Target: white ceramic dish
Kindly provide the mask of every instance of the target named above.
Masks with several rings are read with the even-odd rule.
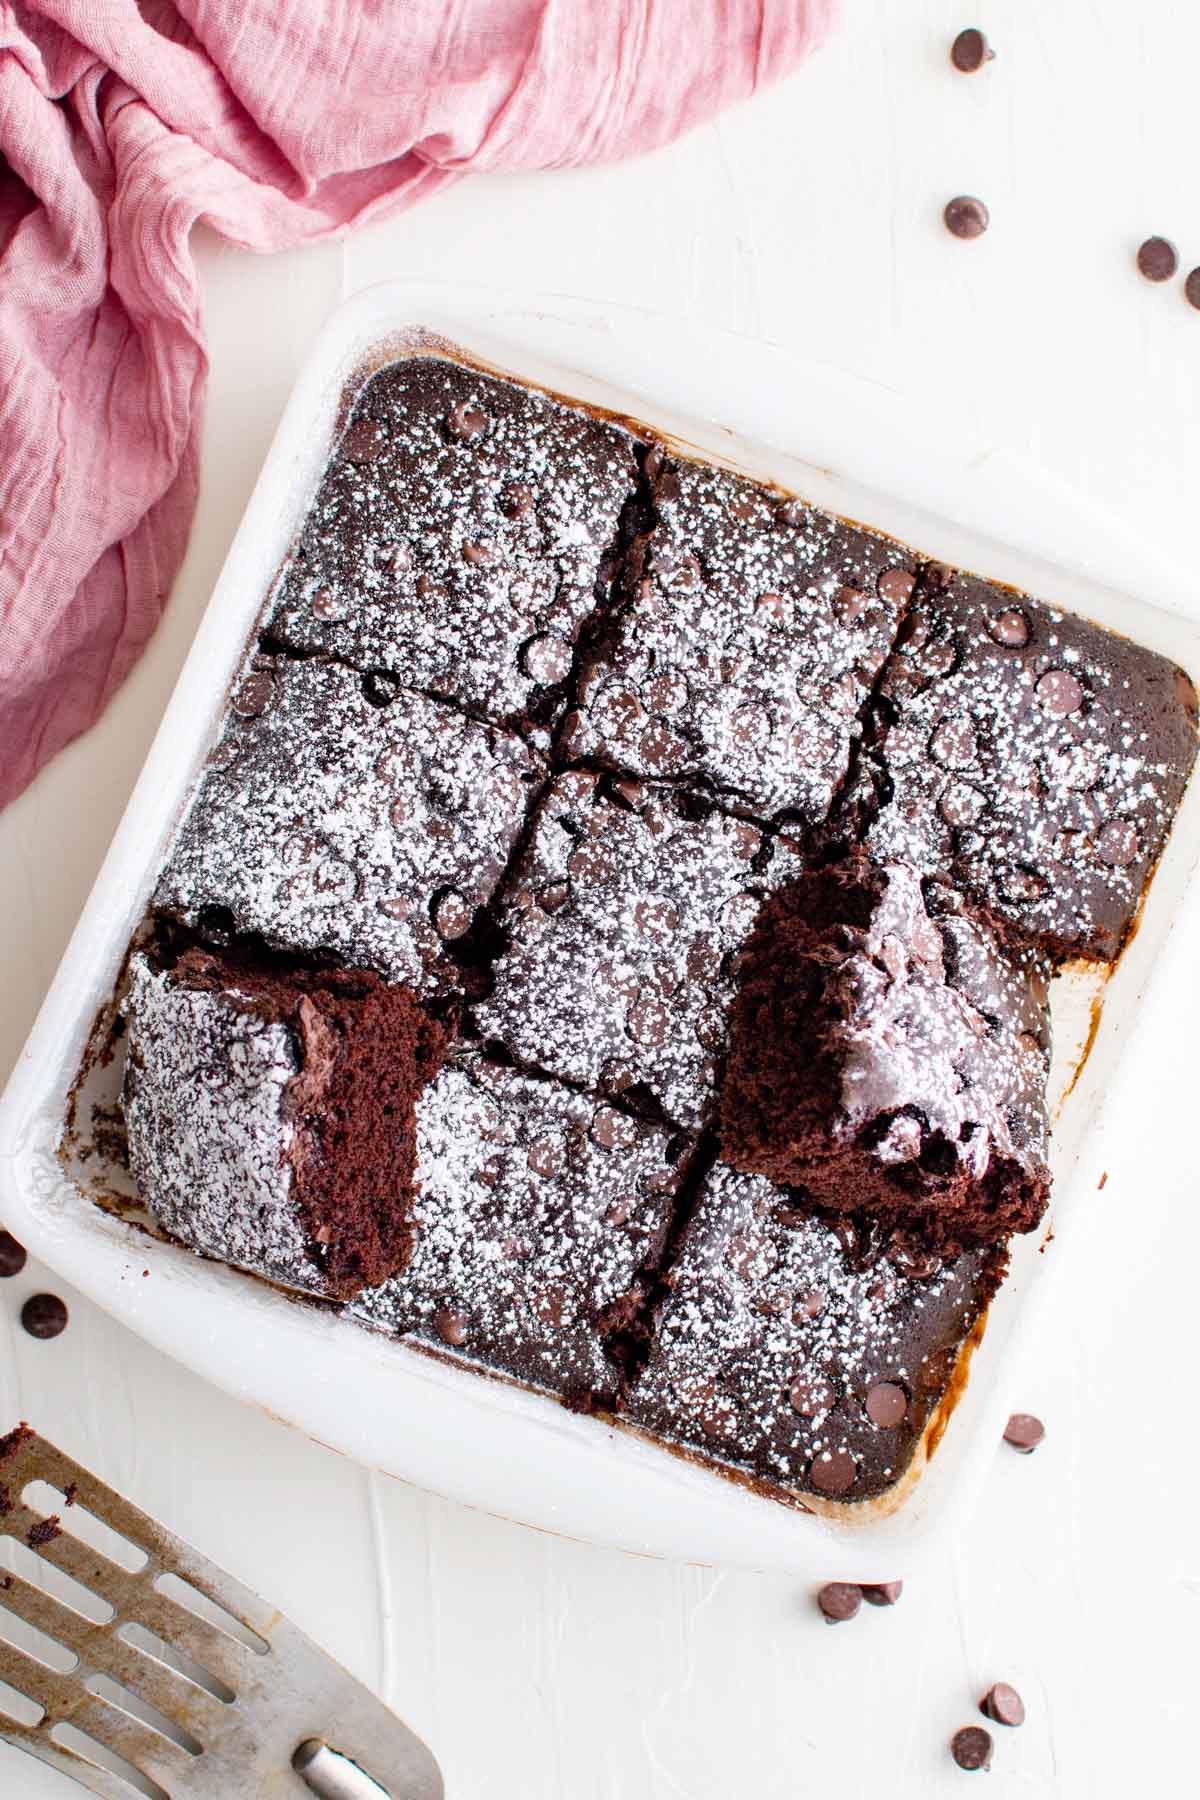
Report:
[[[148,1340],[227,1389],[346,1453],[415,1484],[548,1530],[658,1556],[863,1579],[904,1576],[961,1521],[991,1459],[1009,1400],[1005,1375],[1104,1168],[1104,1132],[1119,1127],[1118,1062],[1170,1007],[1185,1004],[1163,977],[1172,935],[1198,903],[1194,875],[1200,855],[1200,786],[1189,791],[1136,936],[1109,985],[1090,1057],[1060,1108],[1054,1146],[1056,1242],[1047,1255],[1040,1235],[1022,1243],[941,1446],[904,1506],[890,1517],[832,1520],[800,1514],[543,1398],[446,1366],[155,1238],[90,1202],[56,1156],[68,1099],[97,1010],[106,1002],[187,786],[204,754],[234,665],[326,459],[346,384],[372,364],[387,340],[425,326],[492,364],[570,395],[646,420],[700,449],[911,541],[926,552],[1011,582],[1112,626],[1200,671],[1200,631],[1185,583],[1086,507],[939,419],[935,436],[886,393],[746,340],[619,307],[392,284],[363,292],[330,320],[299,379],[143,773],[0,1109],[0,1163],[5,1221],[52,1267]],[[1088,1027],[1094,984],[1066,982],[1056,992],[1056,1082],[1066,1090]]]

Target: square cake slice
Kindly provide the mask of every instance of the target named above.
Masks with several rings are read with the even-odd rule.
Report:
[[[716,467],[687,462],[663,467],[652,449],[654,523],[637,537],[626,563],[623,600],[605,624],[564,729],[563,752],[625,773],[702,785],[747,814],[769,818],[783,814],[809,824],[823,819],[846,768],[868,692],[887,654],[913,583],[914,558],[892,541]]]
[[[130,1166],[143,1202],[166,1232],[187,1245],[291,1287],[342,1300],[401,1268],[411,1252],[413,1228],[414,1104],[445,1053],[446,1029],[426,1015],[410,993],[365,972],[299,970],[189,948],[180,955],[135,952],[123,1012],[128,1047],[123,1098]]]
[[[636,439],[621,426],[533,389],[437,357],[413,357],[384,368],[367,383],[331,459],[263,626],[268,637],[294,650],[328,653],[363,669],[380,668],[493,722],[548,727],[560,709],[580,627],[614,578],[622,511],[637,487]]]
[[[439,1352],[561,1398],[578,1409],[613,1405],[622,1375],[616,1344],[644,1296],[644,1271],[654,1264],[664,1240],[687,1146],[684,1140],[596,1099],[463,1052],[447,1063],[417,1104],[417,1185],[415,1254],[401,1274],[357,1300],[352,1316]]]
[[[973,1252],[918,1277],[884,1259],[866,1267],[848,1260],[841,1232],[793,1207],[787,1191],[717,1164],[706,1179],[683,1237],[658,1314],[650,1357],[622,1410],[628,1419],[653,1436],[703,1461],[786,1495],[850,1503],[877,1497],[899,1482],[917,1453],[925,1431],[1003,1270],[997,1253]]]
[[[1130,930],[1185,788],[1197,749],[1196,693],[1187,675],[1165,658],[1088,622],[981,579],[935,568],[925,580],[882,684],[878,715],[849,810],[848,828],[878,862],[902,861],[946,877],[1026,941],[1039,941],[1056,957],[1114,958]]]
[[[898,1230],[938,1257],[1034,1229],[1044,1212],[1049,1193],[1045,1088],[1049,1060],[1048,965],[1038,951],[1003,948],[985,926],[965,915],[953,893],[924,895],[918,873],[905,865],[880,867],[859,860],[806,872],[767,902],[742,960],[721,1113],[722,1156],[735,1167],[802,1189],[820,1209],[868,1214],[883,1231]]]
[[[494,992],[475,1010],[479,1028],[521,1063],[626,1099],[692,1129],[711,1107],[725,1040],[725,1010],[734,990],[733,960],[750,932],[763,895],[802,866],[794,848],[746,821],[710,809],[698,812],[695,800],[665,788],[575,771],[553,782],[497,907],[501,950],[494,966]]]
[[[255,934],[277,949],[305,955],[326,955],[431,993],[454,974],[447,951],[468,932],[477,909],[488,901],[512,850],[543,772],[540,759],[519,736],[481,724],[384,679],[319,661],[297,661],[255,657],[234,692],[220,735],[170,849],[154,898],[156,908],[212,935]]]

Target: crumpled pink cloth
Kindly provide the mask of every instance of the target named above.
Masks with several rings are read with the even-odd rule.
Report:
[[[837,0],[177,0],[0,0],[0,249],[0,807],[15,796],[54,753],[94,722],[152,633],[183,555],[197,492],[198,428],[207,366],[188,234],[201,218],[238,244],[265,251],[301,243],[408,205],[472,170],[554,168],[631,154],[662,143],[790,68],[824,33]]]

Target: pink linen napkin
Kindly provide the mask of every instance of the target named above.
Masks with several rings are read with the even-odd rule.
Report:
[[[47,760],[95,720],[153,632],[183,554],[196,497],[198,428],[207,366],[188,234],[201,218],[238,244],[265,251],[301,243],[408,205],[472,170],[552,168],[632,154],[663,143],[788,69],[824,35],[837,0],[177,0],[0,0],[0,596],[0,807],[18,794]]]

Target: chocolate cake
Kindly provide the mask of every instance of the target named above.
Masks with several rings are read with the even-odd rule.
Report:
[[[1036,950],[1007,951],[948,894],[926,901],[917,872],[904,865],[880,866],[863,859],[806,872],[767,901],[743,958],[721,1114],[721,1153],[734,1167],[803,1189],[812,1202],[831,1211],[862,1213],[940,1256],[1033,1229],[1043,1215],[1049,1191],[1045,1082],[1049,1063],[1048,967]]]
[[[881,862],[905,862],[942,875],[1005,925],[1015,941],[1039,944],[1056,957],[1113,958],[1127,936],[1181,798],[1196,752],[1196,693],[1188,677],[1169,661],[1096,626],[977,577],[929,571],[882,680],[870,741],[845,819],[846,834]]]
[[[661,1253],[688,1142],[601,1100],[491,1063],[478,1055],[461,1054],[445,1066],[417,1103],[417,1185],[415,1254],[402,1272],[360,1296],[353,1309],[354,1317],[563,1399],[579,1409],[614,1405],[622,1372],[616,1345],[645,1297],[646,1274]]]
[[[189,947],[179,957],[135,953],[123,1010],[128,1044],[124,1096],[130,1165],[145,1204],[164,1228],[185,1244],[296,1288],[342,1300],[400,1269],[411,1254],[413,1234],[414,1104],[445,1052],[446,1028],[429,1018],[408,992],[365,972],[286,970]]]
[[[518,1061],[643,1106],[690,1128],[699,1124],[712,1106],[725,1038],[725,1010],[735,989],[735,958],[755,919],[762,896],[802,867],[795,848],[752,825],[653,784],[608,780],[579,770],[555,780],[538,812],[531,836],[509,875],[497,912],[502,949],[495,963],[493,993],[475,1009],[479,1028]]]
[[[328,653],[361,669],[387,669],[414,686],[496,722],[548,727],[560,711],[580,628],[616,574],[621,515],[637,488],[636,439],[620,426],[527,388],[437,358],[415,358],[384,368],[367,383],[335,451],[264,625],[270,639],[293,650]]]
[[[371,377],[354,398],[311,507],[248,647],[217,737],[169,848],[122,1000],[130,1164],[142,1197],[165,1231],[207,1253],[339,1304],[360,1325],[610,1418],[801,1504],[856,1503],[888,1494],[940,1428],[938,1408],[1002,1273],[1009,1234],[1033,1228],[1046,1206],[1047,985],[1066,957],[1115,958],[1130,929],[1196,756],[1196,695],[1185,675],[1147,650],[727,471],[695,463],[608,419],[440,356],[410,356]]]
[[[764,818],[783,813],[811,824],[824,818],[846,768],[866,696],[884,661],[914,581],[912,556],[896,543],[725,471],[698,464],[663,463],[660,452],[650,452],[654,520],[636,539],[624,566],[624,600],[606,622],[601,648],[586,670],[563,733],[563,753],[626,773],[705,786],[739,808]]]
[[[454,984],[453,952],[500,878],[542,774],[540,759],[518,736],[477,723],[408,689],[331,664],[254,656],[236,686],[219,736],[169,854],[155,894],[155,908],[221,939],[250,933],[287,952],[334,957],[429,993]]]
[[[906,1470],[955,1371],[958,1358],[1000,1278],[1003,1260],[994,1252],[972,1252],[917,1276],[901,1261],[864,1261],[847,1250],[844,1233],[795,1206],[788,1191],[717,1164],[704,1184],[673,1264],[669,1287],[653,1322],[653,1348],[624,1406],[624,1416],[652,1435],[709,1463],[790,1495],[855,1502],[884,1494]]]

